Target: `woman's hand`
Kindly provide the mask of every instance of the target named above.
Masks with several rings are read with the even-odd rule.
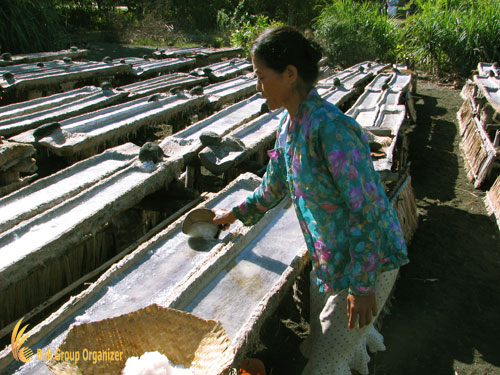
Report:
[[[348,325],[349,329],[353,329],[358,321],[358,328],[361,328],[370,323],[373,315],[374,318],[377,315],[376,298],[375,294],[367,295],[359,295],[349,294],[347,298],[347,312],[349,320]]]
[[[237,219],[232,210],[226,210],[218,209],[213,211],[215,215],[213,219],[213,223],[217,225],[222,226],[223,231],[224,230],[228,229],[230,225],[236,221],[236,219]]]

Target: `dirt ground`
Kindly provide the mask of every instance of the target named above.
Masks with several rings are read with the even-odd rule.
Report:
[[[476,188],[467,180],[459,147],[460,137],[456,118],[456,114],[462,102],[458,90],[437,84],[433,81],[419,79],[415,98],[418,120],[410,136],[410,153],[412,184],[416,195],[419,217],[419,226],[409,246],[410,264],[402,268],[396,286],[389,313],[385,315],[380,323],[387,350],[372,357],[370,373],[374,375],[473,375],[500,374],[500,347],[498,341],[500,337],[500,239],[498,227],[492,218],[488,216],[483,201],[485,191]],[[253,354],[264,361],[268,375],[299,375],[306,362],[297,348],[307,334],[308,304],[307,281],[299,280],[298,293],[289,294],[272,319],[267,322],[262,331],[262,347]],[[98,60],[107,55],[114,57],[141,56],[152,51],[148,48],[100,44],[91,46],[93,52],[89,58]]]
[[[462,102],[459,91],[419,81],[417,100],[418,121],[410,139],[411,175],[419,212],[419,226],[409,247],[410,264],[402,269],[397,285],[390,315],[384,318],[382,331],[388,348],[386,352],[376,355],[373,374],[432,374],[451,375],[500,374],[500,349],[497,342],[500,337],[499,315],[500,303],[500,253],[499,230],[494,221],[487,214],[483,201],[485,192],[477,189],[467,180],[462,157],[459,150],[460,136],[456,118],[456,114]]]
[[[500,327],[498,323],[500,306],[500,254],[499,231],[493,219],[488,216],[483,201],[485,191],[477,189],[467,180],[459,147],[460,138],[456,114],[462,103],[458,90],[420,79],[415,97],[418,121],[410,136],[410,154],[412,183],[417,201],[419,217],[419,226],[409,246],[410,265],[402,267],[388,314],[384,315],[380,323],[387,350],[372,356],[370,373],[374,375],[484,375],[500,374]],[[256,355],[266,363],[268,374],[280,374],[299,375],[305,363],[297,348],[307,333],[307,311],[301,310],[307,302],[296,303],[289,294],[272,322],[268,323],[263,333],[265,349]],[[308,298],[305,292],[301,300]]]

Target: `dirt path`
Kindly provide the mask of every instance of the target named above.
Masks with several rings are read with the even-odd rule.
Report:
[[[500,253],[499,232],[493,220],[487,216],[483,200],[484,192],[476,189],[467,180],[459,147],[460,137],[456,118],[456,114],[462,102],[458,91],[429,84],[421,81],[418,88],[417,102],[418,122],[410,137],[410,158],[412,162],[411,173],[419,211],[419,227],[409,247],[410,264],[402,268],[390,314],[383,320],[383,332],[388,350],[376,356],[374,374],[383,375],[439,374],[444,375],[500,374],[500,328],[498,324],[500,305]]]

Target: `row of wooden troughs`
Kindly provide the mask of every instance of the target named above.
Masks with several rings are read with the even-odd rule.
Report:
[[[184,50],[167,58],[167,55],[154,54],[157,58],[145,56],[141,58],[136,57],[117,59],[113,60],[109,57],[105,57],[102,62],[88,61],[77,61],[87,54],[88,50],[81,50],[74,46],[71,49],[54,53],[35,54],[31,56],[11,56],[7,53],[2,54],[0,58],[0,105],[22,100],[30,99],[67,90],[87,84],[95,84],[104,80],[108,80],[116,86],[161,74],[179,71],[191,71],[196,75],[200,73],[198,67],[205,67],[201,74],[215,80],[222,79],[221,75],[231,74],[226,71],[234,71],[248,68],[249,63],[232,59],[214,66],[207,66],[207,63],[219,60],[223,57],[237,57],[242,55],[242,49],[238,48],[217,49],[205,48],[193,48]]]
[[[485,201],[486,206],[490,214],[495,216],[500,228],[500,68],[495,64],[482,62],[478,64],[477,74],[468,80],[461,93],[464,102],[457,115],[460,127],[461,140],[460,144],[468,177],[475,187],[487,190]]]
[[[37,176],[31,170],[18,173],[9,184],[11,191],[0,199],[0,265],[1,337],[9,337],[20,318],[42,320],[30,330],[25,345],[35,351],[57,350],[73,326],[126,314],[153,304],[178,309],[221,322],[231,341],[234,362],[252,352],[259,340],[259,330],[308,262],[308,255],[298,222],[288,199],[284,200],[253,227],[236,224],[212,241],[190,239],[181,230],[184,217],[195,207],[231,208],[257,187],[267,161],[266,150],[273,146],[282,111],[269,111],[263,99],[256,92],[256,80],[247,61],[234,56],[234,51],[217,50],[214,54],[220,61],[194,49],[206,66],[197,67],[191,74],[172,72],[114,87],[97,81],[95,86],[82,81],[70,90],[0,107],[0,173],[14,162],[3,162],[4,146],[23,148],[15,160],[33,159],[43,171],[57,157],[65,163],[51,165],[50,174]],[[322,76],[316,88],[324,98],[355,117],[369,135],[374,161],[402,223],[406,238],[409,242],[417,226],[417,211],[410,180],[406,130],[415,115],[411,95],[413,75],[403,68],[375,62],[363,62],[337,73]],[[0,353],[0,373],[50,374],[44,361],[18,362],[8,347]],[[171,134],[153,140],[162,149],[154,158],[146,153],[152,144],[139,144],[136,133],[159,124],[172,126]],[[187,57],[188,50],[158,51],[156,62]],[[51,304],[71,295],[70,299],[55,311]],[[79,294],[74,291],[98,276],[97,280]],[[124,57],[123,64],[133,66],[138,59]],[[207,188],[215,178],[221,186]],[[141,355],[128,348],[125,355]]]

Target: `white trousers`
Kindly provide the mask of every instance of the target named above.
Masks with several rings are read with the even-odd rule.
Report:
[[[310,304],[310,334],[300,347],[301,351],[309,360],[301,375],[351,375],[351,368],[362,374],[368,374],[368,363],[370,359],[367,348],[372,352],[385,350],[382,336],[373,326],[375,317],[370,324],[361,329],[355,328],[350,331],[348,327],[347,304],[348,289],[344,290],[335,295],[319,293],[314,272],[311,273]],[[391,291],[397,277],[399,269],[381,273],[377,278],[376,285],[376,297],[378,313],[381,311]]]

